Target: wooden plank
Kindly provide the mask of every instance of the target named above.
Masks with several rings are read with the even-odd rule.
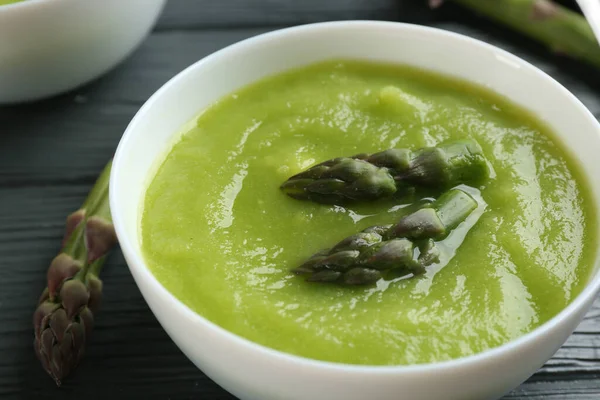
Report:
[[[338,0],[334,1],[312,0],[229,0],[225,1],[217,0],[170,0],[157,25],[158,30],[168,30],[220,28],[238,28],[294,25],[333,20],[363,19],[405,21],[424,23],[435,18],[426,5],[426,1],[370,0]]]
[[[600,386],[598,383],[598,377],[590,379],[579,379],[575,380],[569,377],[563,378],[556,377],[551,381],[536,382],[526,383],[503,398],[503,400],[597,400],[600,396]]]
[[[445,5],[440,12],[432,12],[428,6],[428,0],[337,0],[333,1],[313,0],[170,0],[157,24],[157,30],[187,30],[220,28],[224,29],[294,25],[335,20],[349,20],[353,19],[397,21],[424,24],[430,24],[437,20],[450,17],[455,20],[465,19],[465,12],[451,4]],[[577,10],[576,3],[572,0],[553,0],[573,9]]]

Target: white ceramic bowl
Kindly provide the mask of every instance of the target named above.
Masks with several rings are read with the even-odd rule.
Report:
[[[154,24],[164,5],[166,0],[28,0],[0,7],[0,104],[16,103],[35,100],[68,91],[101,75],[120,62],[142,42]]]
[[[179,301],[154,278],[141,256],[139,232],[140,208],[145,189],[156,161],[167,149],[173,136],[186,123],[214,101],[245,84],[289,68],[330,58],[356,58],[409,64],[467,79],[486,86],[535,112],[556,130],[568,150],[578,154],[597,202],[600,196],[600,168],[600,126],[584,106],[561,85],[533,66],[506,52],[482,42],[442,30],[397,23],[356,21],[315,24],[280,30],[243,41],[204,58],[176,76],[151,97],[134,118],[124,134],[115,156],[111,180],[110,200],[117,233],[125,257],[137,284],[150,307],[164,328],[179,347],[200,369],[224,388],[243,400],[362,400],[369,399],[400,400],[475,400],[496,399],[525,380],[556,352],[580,322],[600,289],[600,278],[597,261],[595,275],[581,294],[556,317],[534,331],[505,345],[470,357],[434,364],[407,366],[357,366],[316,361],[286,354],[255,344],[222,329],[192,311]]]

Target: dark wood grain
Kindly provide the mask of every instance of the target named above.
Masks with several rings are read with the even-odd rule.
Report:
[[[171,0],[154,32],[128,60],[100,79],[72,92],[33,104],[0,108],[0,399],[191,399],[229,400],[234,399],[197,370],[174,345],[152,315],[137,288],[119,252],[115,252],[104,269],[105,299],[97,321],[92,343],[80,368],[59,390],[45,374],[34,357],[32,349],[31,315],[37,298],[44,286],[44,275],[49,261],[57,253],[65,216],[79,206],[105,162],[111,157],[123,131],[137,110],[156,89],[182,69],[211,52],[237,41],[282,26],[338,19],[380,19],[419,23],[467,34],[511,51],[543,69],[577,95],[595,115],[600,117],[600,75],[586,67],[550,54],[544,48],[498,26],[476,18],[471,14],[451,5],[432,13],[420,0],[304,0]],[[600,299],[569,340],[539,372],[504,398],[512,400],[590,400],[600,398]]]
[[[366,19],[421,22],[429,21],[435,17],[428,8],[425,1],[417,0],[400,1],[394,0],[337,0],[333,1],[315,0],[229,0],[225,1],[213,0],[200,1],[196,0],[172,0],[157,24],[157,30],[169,30],[218,28],[227,29],[231,28],[268,27],[300,24],[333,20]]]

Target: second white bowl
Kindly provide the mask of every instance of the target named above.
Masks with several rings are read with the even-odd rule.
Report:
[[[40,99],[67,91],[98,77],[120,62],[142,42],[154,24],[164,5],[166,0],[28,0],[0,7],[0,104],[16,103]]]

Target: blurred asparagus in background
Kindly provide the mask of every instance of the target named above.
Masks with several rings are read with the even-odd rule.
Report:
[[[108,196],[111,161],[102,172],[81,208],[67,217],[62,252],[52,260],[47,273],[47,287],[43,293],[33,317],[35,334],[34,349],[44,368],[60,387],[61,382],[77,365],[83,356],[86,343],[89,339],[102,293],[102,283],[98,277],[108,253],[117,242],[110,213]]]
[[[474,11],[479,14],[501,23],[544,44],[557,53],[563,55],[586,62],[600,68],[600,47],[586,19],[580,14],[550,0],[446,0],[459,4]],[[436,8],[442,5],[445,0],[429,0],[430,7]]]

